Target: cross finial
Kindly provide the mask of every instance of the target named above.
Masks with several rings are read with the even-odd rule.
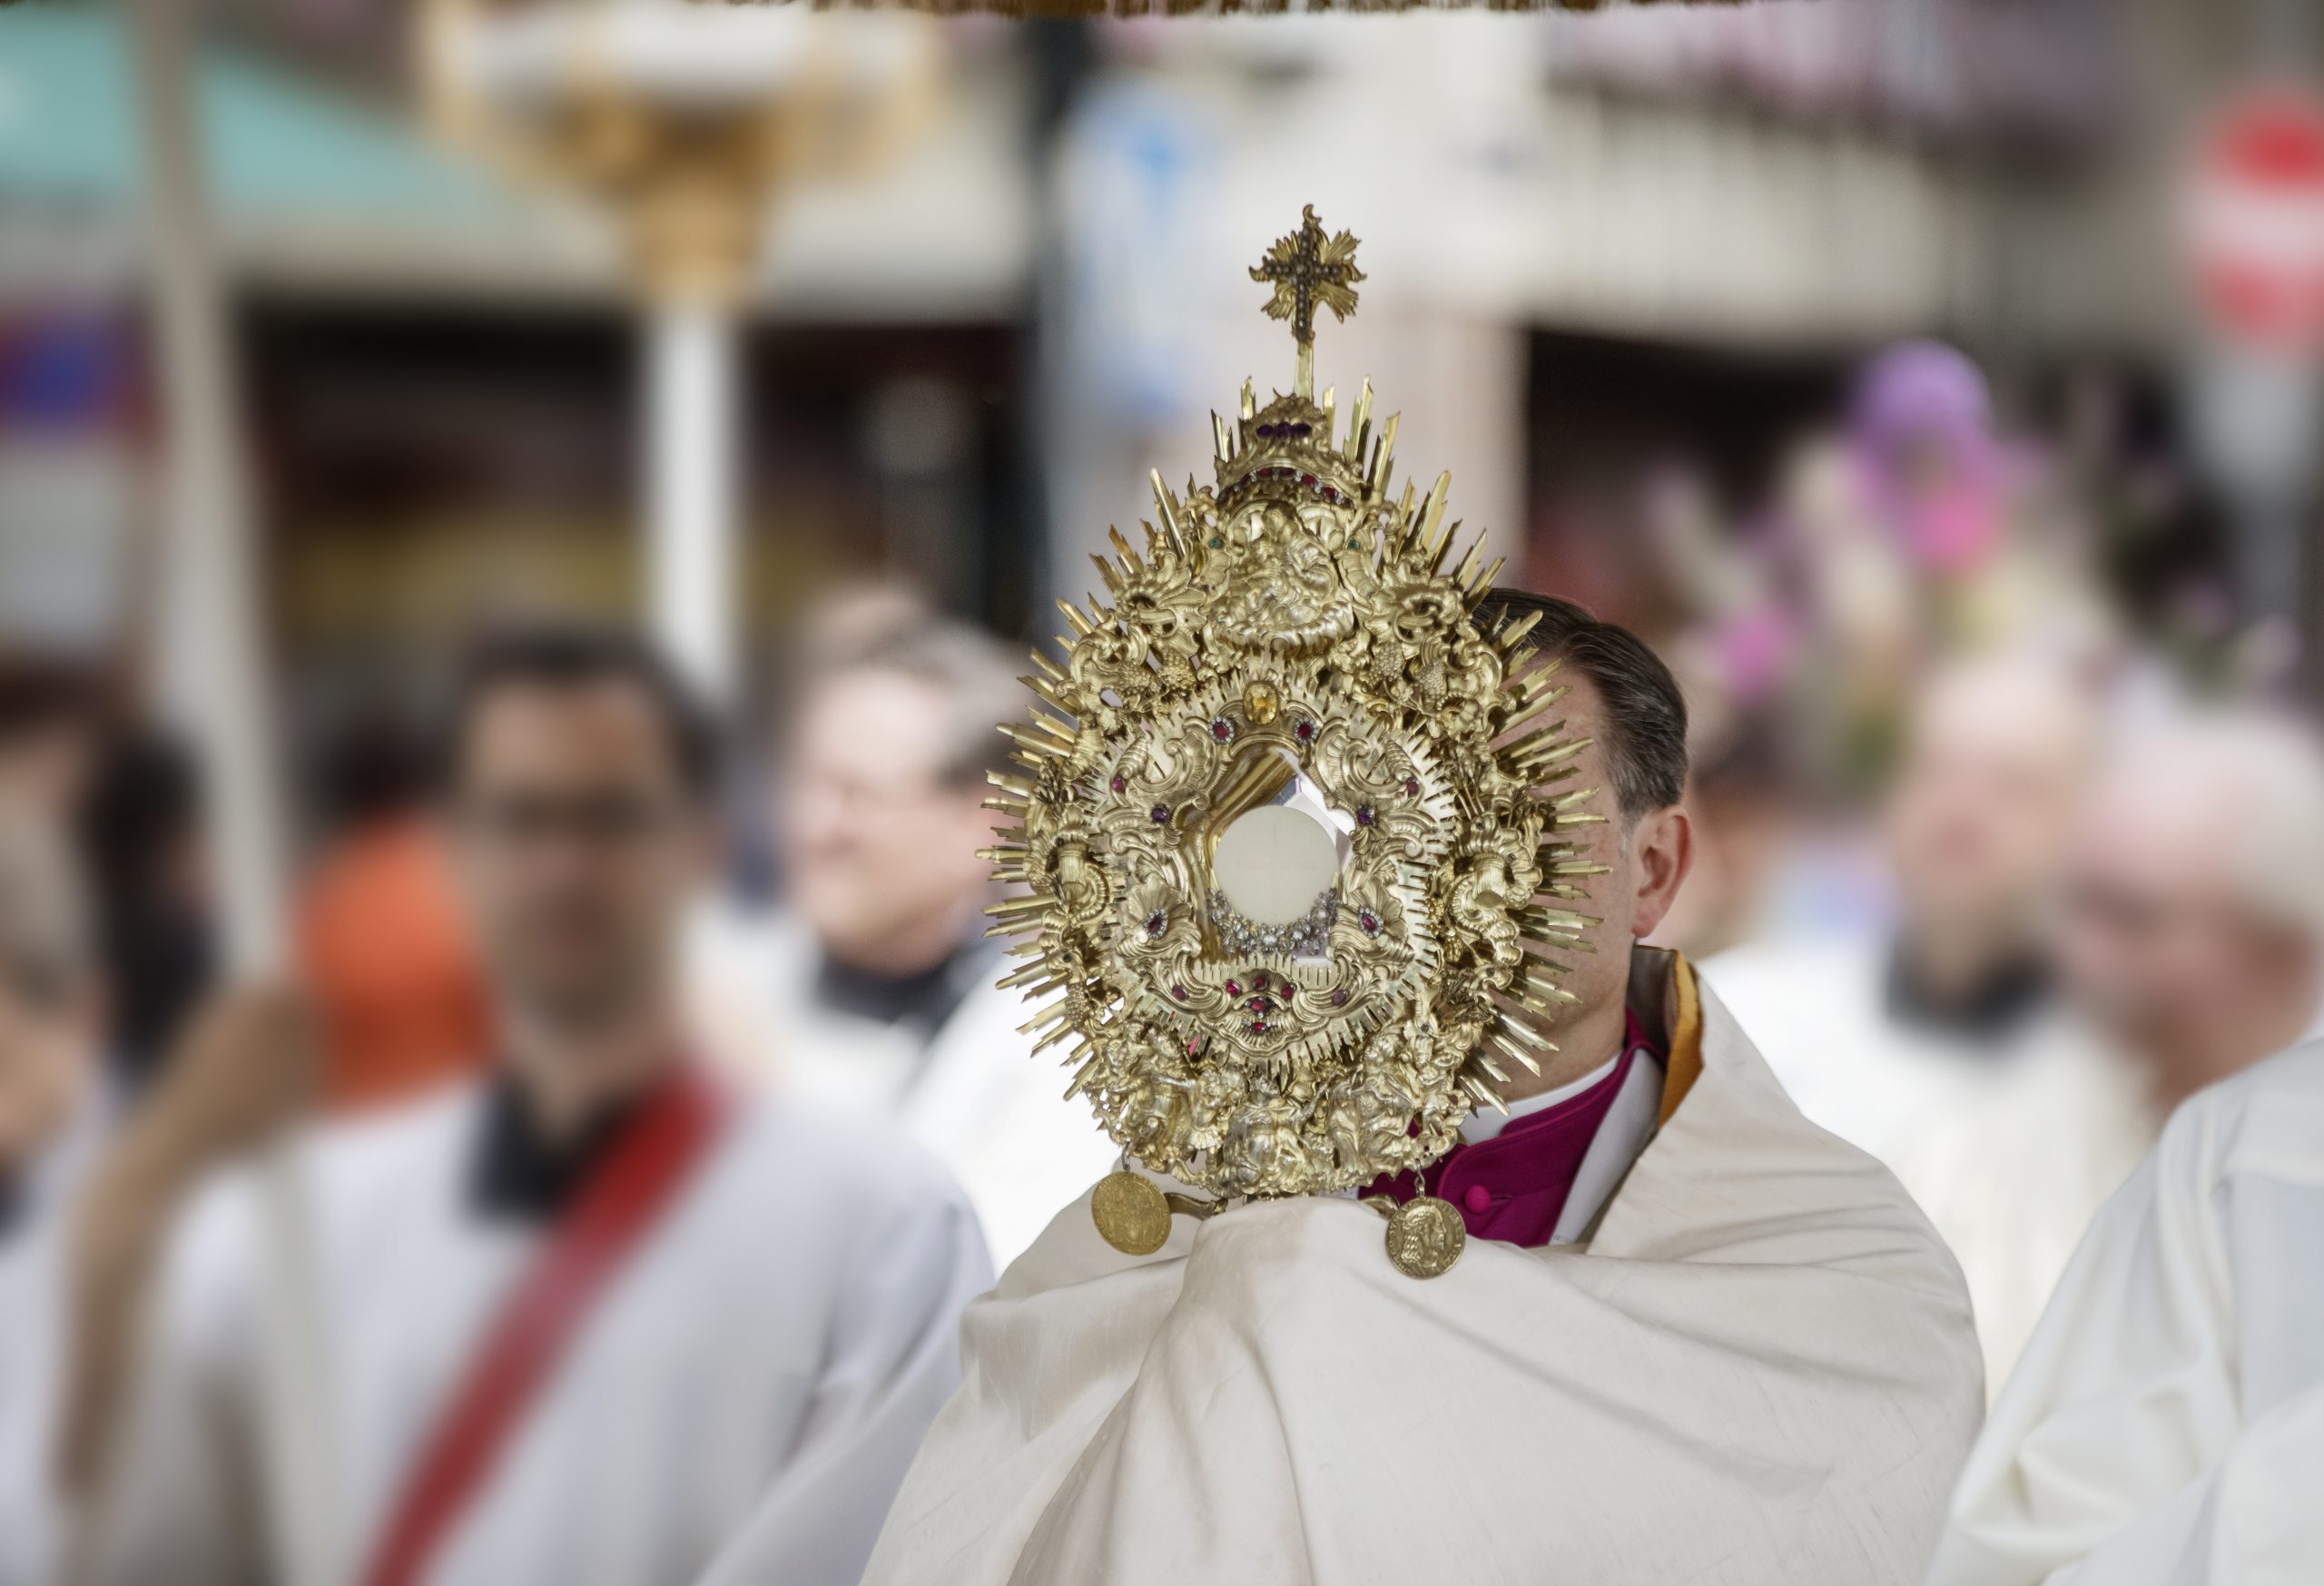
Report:
[[[1317,306],[1327,308],[1343,322],[1356,308],[1358,295],[1354,286],[1366,278],[1354,262],[1359,239],[1344,230],[1327,237],[1312,204],[1304,206],[1302,224],[1296,231],[1276,240],[1250,274],[1255,282],[1272,283],[1275,291],[1265,310],[1270,317],[1291,321],[1297,350],[1296,394],[1313,399],[1314,322]]]

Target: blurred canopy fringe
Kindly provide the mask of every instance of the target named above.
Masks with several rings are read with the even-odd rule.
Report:
[[[1187,16],[1212,17],[1237,15],[1386,14],[1415,11],[1482,9],[1501,12],[1591,12],[1640,5],[1737,5],[1752,4],[1755,0],[816,0],[818,9],[907,10],[939,15],[995,14],[1017,17],[1059,18]],[[787,0],[727,0],[731,4],[783,4]]]

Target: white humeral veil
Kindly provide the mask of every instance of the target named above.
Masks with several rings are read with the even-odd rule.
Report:
[[[1309,1198],[1247,1206],[1199,1224],[1181,1217],[1163,1251],[1143,1260],[1117,1254],[1093,1230],[1086,1197],[1068,1207],[963,1322],[965,1380],[921,1452],[874,1552],[866,1586],[1182,1586],[1193,1581],[1398,1586],[1569,1581],[1875,1586],[1919,1580],[1984,1404],[1976,1342],[1959,1274],[1936,1236],[1883,1167],[1803,1119],[1723,1009],[1705,996],[1697,1026],[1691,971],[1669,955],[1640,953],[1631,1002],[1673,1040],[1669,1115],[1584,1244],[1539,1251],[1474,1240],[1450,1273],[1428,1282],[1402,1276],[1385,1258],[1381,1218],[1349,1199]],[[778,1580],[779,1560],[749,1558],[748,1537],[712,1577],[723,1584]]]

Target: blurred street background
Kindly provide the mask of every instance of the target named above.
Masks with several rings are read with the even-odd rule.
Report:
[[[804,916],[830,965],[899,983],[933,968],[847,963],[849,941],[892,940],[897,922],[848,910],[878,889],[927,911],[981,906],[980,874],[908,887],[948,827],[881,779],[941,775],[896,746],[982,733],[1023,649],[1093,583],[1087,555],[1150,514],[1147,477],[1206,469],[1209,409],[1290,379],[1286,351],[1244,268],[1309,204],[1364,239],[1362,313],[1321,335],[1319,379],[1404,415],[1398,456],[1495,535],[1512,582],[1568,596],[1649,639],[1688,691],[1700,860],[1664,939],[1705,960],[1809,1111],[1886,1155],[1930,1203],[1967,1157],[1915,1183],[1900,1137],[1931,1117],[1920,1094],[1817,1055],[1923,1039],[1992,1054],[2055,1019],[2134,1078],[2117,1135],[2063,1202],[2083,1217],[2180,1096],[2313,1028],[2324,999],[2324,789],[2307,730],[2324,677],[2324,576],[2317,552],[2324,301],[2324,30],[2308,0],[1824,0],[1598,13],[1021,22],[631,1],[507,6],[474,0],[213,0],[158,26],[128,5],[25,0],[0,7],[0,788],[75,834],[102,943],[109,1081],[133,1096],[231,961],[232,896],[286,893],[292,948],[328,1000],[327,1096],[348,1107],[412,1089],[474,1060],[483,1015],[420,812],[430,706],[468,636],[511,617],[573,614],[645,624],[726,707],[744,747],[729,770],[729,911]],[[844,727],[814,728],[839,672],[881,670],[923,683],[925,716],[851,769]],[[222,849],[216,802],[237,775],[281,799],[266,827],[281,874]],[[942,619],[974,650],[865,662]],[[804,810],[834,785],[871,830],[814,833]],[[2034,1312],[2063,1254],[2049,1252],[2015,1303]]]

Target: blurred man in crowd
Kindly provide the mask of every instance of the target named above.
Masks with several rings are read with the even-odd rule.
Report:
[[[2033,657],[2012,655],[1964,661],[1933,677],[1916,704],[1884,829],[1897,895],[1897,923],[1885,940],[1757,946],[1720,955],[1704,970],[1809,1118],[1882,1158],[1922,1205],[1960,1260],[1975,1305],[1990,1392],[1998,1391],[2090,1217],[2151,1144],[2154,1123],[2136,1089],[2056,995],[2043,940],[2056,904],[2061,870],[2096,753],[2092,703],[2063,671]]]
[[[747,1512],[773,1523],[787,1581],[852,1582],[913,1449],[957,1376],[957,1312],[990,1278],[972,1215],[936,1165],[891,1135],[830,1125],[795,1105],[748,1108],[725,1097],[694,1060],[677,1003],[677,926],[711,859],[714,743],[707,724],[660,659],[632,639],[591,630],[544,629],[508,635],[482,647],[464,675],[446,740],[447,795],[456,867],[492,993],[497,1065],[487,1080],[296,1143],[329,1382],[323,1403],[300,1405],[339,1496],[346,1578],[370,1586],[646,1586],[689,1581]],[[282,1419],[266,1412],[281,1361],[263,1348],[268,1252],[254,1185],[229,1177],[201,1197],[176,1234],[93,1541],[94,1578],[129,1585],[228,1586],[283,1574],[253,1522],[292,1494],[267,1483],[281,1470]],[[253,1047],[302,1039],[288,1010],[240,1021]]]
[[[488,1043],[486,992],[460,914],[442,833],[426,806],[423,757],[393,719],[375,711],[360,716],[330,759],[326,803],[333,827],[329,844],[305,878],[299,901],[300,954],[323,1022],[325,1101],[338,1108],[357,1108],[407,1098],[467,1071]]]
[[[984,936],[984,907],[997,896],[978,850],[994,842],[984,773],[1007,764],[1000,722],[1022,716],[1024,696],[999,645],[976,629],[922,612],[913,620],[855,624],[810,663],[780,755],[777,818],[789,911],[767,923],[718,931],[709,953],[722,1006],[743,1005],[743,1054],[778,1081],[893,1115],[954,1171],[975,1206],[997,1264],[1006,1266],[1060,1209],[1111,1168],[1114,1156],[1083,1102],[1065,1100],[1062,1070],[1030,1057],[1031,1039],[1019,1031],[1036,1010],[994,984],[1009,966]]]
[[[2324,760],[2309,735],[2288,723],[2252,713],[2178,718],[2133,735],[2112,760],[2073,844],[2063,961],[2075,996],[2140,1064],[2162,1109],[2289,1045],[2324,1033]]]
[[[58,1508],[52,1475],[67,1332],[64,1249],[68,1197],[93,1151],[103,1111],[99,1079],[102,1005],[88,908],[62,833],[45,817],[15,804],[0,803],[0,1586],[48,1586],[60,1564]]]
[[[1958,1487],[1929,1586],[2298,1586],[2324,1577],[2324,1049],[2310,1042],[2201,1092],[2174,1113],[2155,1152],[2099,1216],[1989,1422]]]

